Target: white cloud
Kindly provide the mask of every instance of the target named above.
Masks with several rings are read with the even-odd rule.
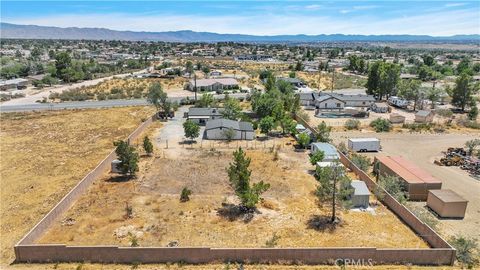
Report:
[[[44,17],[2,18],[2,21],[21,24],[31,24],[48,26],[71,27],[99,27],[117,30],[148,31],[168,31],[185,30],[262,35],[297,34],[333,34],[337,33],[350,34],[410,34],[443,36],[458,34],[480,34],[480,28],[479,13],[474,10],[467,10],[444,11],[414,16],[405,16],[400,18],[382,19],[371,16],[353,16],[332,17],[323,15],[309,16],[302,14],[294,14],[290,15],[278,14],[233,15],[231,14],[211,16],[205,16],[196,15],[192,16],[167,14],[163,15],[155,14],[146,15],[116,14],[91,14],[87,15],[67,14]]]
[[[463,6],[466,4],[464,3],[448,3],[443,6],[445,7],[458,7]]]
[[[322,6],[317,4],[311,4],[313,5],[309,5],[305,6],[305,9],[310,10],[318,10],[322,8]]]

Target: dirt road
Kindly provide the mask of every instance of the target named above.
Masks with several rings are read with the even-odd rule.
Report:
[[[445,219],[439,220],[440,233],[447,237],[460,234],[475,237],[480,239],[480,233],[478,229],[480,225],[480,181],[476,180],[457,167],[444,167],[433,164],[435,158],[441,156],[441,151],[445,151],[449,147],[462,147],[467,140],[480,137],[480,133],[430,134],[389,133],[341,132],[337,132],[332,135],[336,143],[343,141],[346,143],[348,137],[375,137],[381,139],[382,150],[382,154],[400,155],[412,161],[443,182],[442,189],[451,189],[469,201],[465,218],[462,220]],[[376,154],[367,154],[373,156]]]
[[[123,78],[133,74],[137,74],[146,72],[146,69],[131,73],[120,74],[107,77],[100,78],[67,85],[63,85],[46,88],[41,92],[21,98],[13,99],[2,103],[2,105],[18,105],[31,104],[35,104],[37,100],[41,100],[44,98],[48,98],[49,95],[53,93],[62,93],[63,91],[70,90],[81,87],[85,86],[86,87],[95,85],[104,81],[109,80],[115,77],[118,78]]]

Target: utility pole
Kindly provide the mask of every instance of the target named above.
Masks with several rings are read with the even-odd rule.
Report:
[[[197,101],[197,84],[196,77],[196,73],[194,73],[194,87],[195,97],[195,101]]]
[[[335,68],[333,68],[332,75],[331,91],[332,92],[333,92],[335,80]]]

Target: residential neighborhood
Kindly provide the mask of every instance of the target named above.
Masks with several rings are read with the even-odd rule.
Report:
[[[0,201],[0,269],[263,269],[267,270],[290,269],[477,269],[480,265],[480,117],[480,9],[477,2],[407,1],[141,1],[41,1],[29,2],[3,1],[0,28]]]

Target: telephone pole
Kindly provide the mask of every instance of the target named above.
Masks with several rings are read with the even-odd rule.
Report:
[[[194,73],[194,87],[195,97],[195,101],[197,101],[197,84],[196,77],[196,73]]]

